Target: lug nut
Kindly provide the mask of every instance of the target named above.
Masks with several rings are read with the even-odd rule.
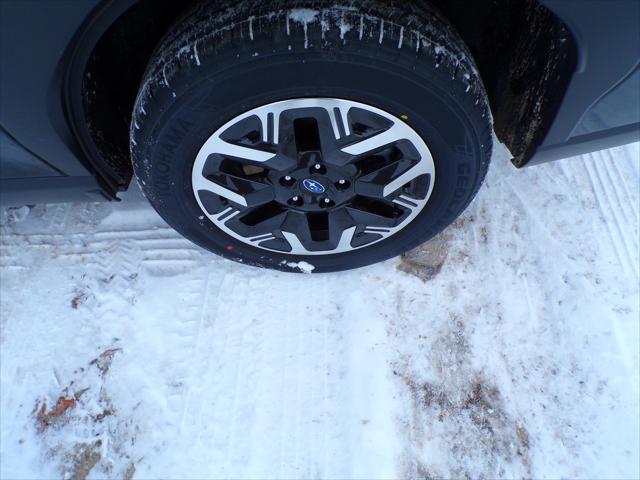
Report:
[[[300,196],[296,195],[291,198],[288,201],[289,204],[295,206],[300,206],[303,204],[303,200]]]
[[[310,169],[311,174],[325,174],[327,170],[326,167],[319,163],[315,163]]]
[[[293,185],[295,183],[295,179],[290,176],[291,175],[284,175],[286,176],[280,178],[280,184],[286,187]]]
[[[326,208],[330,207],[334,205],[334,203],[330,198],[326,197],[320,201],[320,206],[324,208]]]
[[[344,179],[339,179],[335,184],[336,188],[340,190],[343,190],[349,188],[350,184],[350,183],[348,180]]]

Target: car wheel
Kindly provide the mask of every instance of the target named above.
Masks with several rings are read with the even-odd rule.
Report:
[[[393,6],[381,1],[363,1],[357,6],[314,2],[315,9],[305,8],[304,1],[242,1],[227,8],[219,2],[200,4],[183,16],[161,42],[149,64],[135,104],[131,127],[131,151],[135,171],[143,192],[160,215],[181,234],[210,251],[247,264],[284,270],[324,272],[355,268],[393,257],[426,241],[452,222],[473,198],[487,171],[491,149],[491,124],[486,95],[471,56],[451,26],[434,9],[426,5]]]

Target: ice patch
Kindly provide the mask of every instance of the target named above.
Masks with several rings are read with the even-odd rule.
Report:
[[[197,49],[197,45],[198,44],[194,43],[193,47],[195,62],[196,60],[196,65],[199,66],[201,65]]]
[[[287,17],[295,22],[303,25],[305,39],[304,42],[304,49],[308,48],[308,24],[315,22],[319,12],[315,10],[303,8],[298,9],[291,9]]]
[[[319,13],[317,10],[303,8],[289,10],[289,18],[294,21],[298,23],[304,24],[313,23],[316,19]]]
[[[162,68],[162,71],[163,81],[166,87],[168,87],[170,86],[168,80],[166,76],[166,74],[165,70],[166,66]]]
[[[351,25],[344,20],[344,16],[345,15],[341,16],[339,28],[340,30],[340,39],[344,41],[345,34],[349,32],[351,29]]]

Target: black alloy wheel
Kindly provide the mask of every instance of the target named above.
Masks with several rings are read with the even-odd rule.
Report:
[[[237,240],[267,250],[297,255],[322,255],[340,253],[367,246],[391,236],[409,223],[426,205],[435,174],[432,157],[424,141],[402,120],[371,106],[341,99],[321,98],[304,98],[276,102],[246,112],[226,123],[207,140],[196,156],[192,176],[194,194],[203,212],[219,228]]]

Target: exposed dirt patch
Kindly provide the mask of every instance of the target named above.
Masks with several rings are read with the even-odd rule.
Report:
[[[400,378],[408,392],[413,414],[407,433],[409,437],[401,468],[405,478],[494,478],[510,476],[515,472],[521,477],[531,476],[529,453],[530,445],[529,436],[524,424],[509,413],[499,388],[480,371],[473,368],[470,361],[470,350],[463,320],[453,317],[440,334],[435,333],[433,339],[425,338],[426,361],[432,374],[428,377],[418,374],[409,362],[395,369],[394,373]],[[425,458],[424,451],[434,452],[434,458]],[[439,458],[438,451],[442,451],[444,458]]]
[[[76,289],[72,298],[70,304],[73,309],[76,309],[86,301],[88,295],[85,291],[80,289]]]
[[[414,275],[426,282],[432,279],[439,274],[447,258],[451,239],[451,233],[445,231],[415,249],[405,253],[401,257],[401,261],[398,267],[401,271]]]
[[[136,468],[134,463],[133,464],[132,462],[126,470],[124,474],[123,480],[131,480],[136,472]]]
[[[104,351],[96,358],[91,361],[88,365],[95,365],[99,370],[102,376],[107,374],[111,365],[113,361],[114,356],[117,352],[121,351],[121,348],[112,348]]]
[[[64,396],[60,396],[56,402],[55,406],[50,410],[48,409],[47,400],[38,400],[34,409],[36,420],[38,424],[37,429],[39,433],[44,432],[47,428],[56,423],[64,421],[67,410],[72,409],[76,407],[76,398],[67,398]]]
[[[499,455],[511,461],[514,451],[512,447],[516,447],[515,454],[522,456],[527,454],[529,447],[528,435],[524,426],[510,420],[504,410],[499,391],[479,375],[470,385],[470,389],[452,395],[440,386],[428,383],[422,384],[415,384],[409,379],[405,379],[411,392],[412,399],[432,413],[439,422],[443,422],[449,418],[460,416],[466,417],[472,426],[472,432],[489,453]]]
[[[78,283],[73,290],[70,301],[70,306],[75,310],[88,303],[92,300],[93,296],[91,286],[85,274],[83,274],[79,279]]]
[[[416,468],[417,478],[421,479],[422,480],[435,480],[439,477],[434,476],[427,468],[427,467],[418,461],[416,464]]]
[[[135,472],[135,461],[131,459],[127,453],[127,448],[134,444],[136,439],[136,430],[130,421],[119,418],[108,391],[108,374],[114,358],[121,348],[115,347],[105,350],[85,366],[76,369],[60,394],[53,397],[57,399],[51,409],[47,396],[37,400],[33,413],[37,431],[48,455],[57,460],[62,478],[77,480],[83,480],[89,476],[131,479]]]
[[[90,472],[101,459],[100,448],[103,443],[99,440],[92,444],[82,443],[76,444],[74,450],[70,453],[66,459],[67,463],[65,470],[68,471],[64,478],[68,478],[71,480],[82,480],[86,479]]]

